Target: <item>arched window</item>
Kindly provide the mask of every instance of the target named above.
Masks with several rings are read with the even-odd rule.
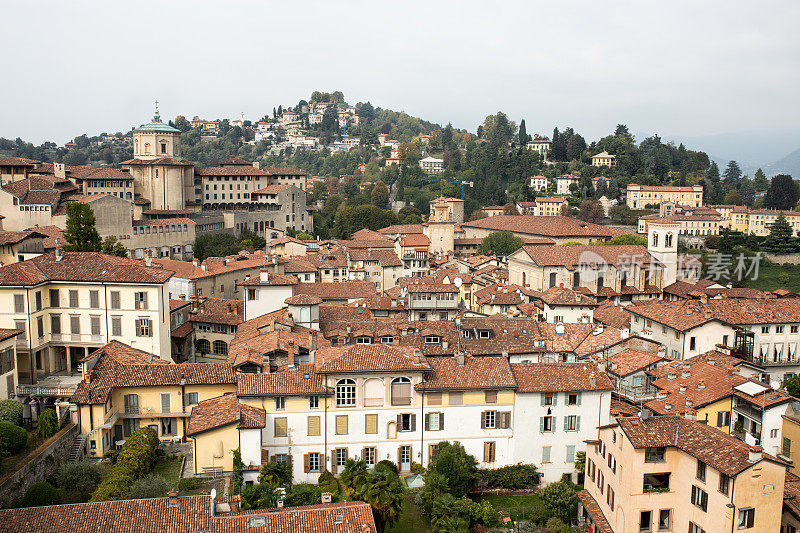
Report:
[[[405,377],[399,377],[392,380],[391,385],[391,403],[393,406],[400,405],[411,405],[411,382],[409,378]]]
[[[198,339],[195,344],[196,351],[202,354],[207,354],[211,352],[211,345],[209,341],[205,339]]]
[[[673,234],[671,233],[667,233],[665,239],[665,246],[668,248],[672,246]]]
[[[526,271],[525,273],[523,270],[521,279],[522,283],[522,286],[525,287],[526,287]]]
[[[213,353],[219,355],[227,355],[228,351],[228,346],[224,341],[218,340],[213,341]]]
[[[385,385],[382,379],[375,378],[365,380],[363,388],[364,393],[363,400],[364,406],[372,407],[373,406],[381,406],[384,404],[385,394]]]
[[[356,384],[354,380],[350,379],[342,379],[337,382],[336,387],[336,406],[356,406]]]
[[[146,154],[150,154],[150,143],[145,143],[144,148],[144,153]]]
[[[653,234],[652,243],[653,247],[658,246],[658,234],[654,232]]]

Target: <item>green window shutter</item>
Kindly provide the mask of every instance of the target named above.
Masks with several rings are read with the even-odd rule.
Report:
[[[577,416],[576,425],[576,431],[580,431],[580,427],[581,417],[579,416]]]
[[[559,396],[557,392],[554,392],[552,396],[553,397],[553,401],[552,405],[555,406],[558,404],[558,396]]]
[[[544,432],[544,417],[540,417],[540,432]]]
[[[550,446],[546,446],[542,448],[542,462],[545,463],[549,463],[551,459],[551,448]]]
[[[582,394],[583,393],[579,392],[577,394],[577,405],[581,405],[581,400]]]
[[[540,393],[540,405],[543,406],[545,405],[545,393]]]
[[[568,424],[569,416],[565,416],[564,419],[564,431],[567,431],[568,429]]]

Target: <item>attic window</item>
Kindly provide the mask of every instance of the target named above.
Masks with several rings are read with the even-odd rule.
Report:
[[[266,525],[266,518],[263,516],[257,516],[255,517],[250,517],[249,522],[248,522],[250,527],[265,527]]]
[[[334,523],[342,523],[343,521],[343,516],[341,513],[337,513],[334,518]]]
[[[425,344],[437,344],[441,341],[439,336],[431,335],[425,337]]]
[[[490,337],[490,330],[480,330],[478,333],[478,337],[481,339],[489,339]]]

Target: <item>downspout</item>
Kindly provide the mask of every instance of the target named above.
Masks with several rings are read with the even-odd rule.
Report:
[[[731,476],[731,496],[729,505],[732,511],[731,526],[731,533],[733,533],[735,527],[736,519],[736,508],[733,502],[735,489],[735,478]]]
[[[29,365],[31,372],[31,378],[32,384],[36,382],[36,377],[34,365],[34,354],[32,353],[31,336],[31,324],[30,301],[30,289],[26,287],[26,297],[27,309],[26,316],[27,320],[26,329],[26,335],[28,347],[29,355]]]

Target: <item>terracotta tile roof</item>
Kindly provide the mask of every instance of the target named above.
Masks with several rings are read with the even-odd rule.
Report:
[[[60,200],[62,195],[62,191],[55,188],[52,181],[38,177],[32,177],[8,183],[2,186],[2,190],[18,198],[21,205],[46,205],[55,206]]]
[[[270,247],[282,244],[293,243],[306,246],[308,245],[308,242],[288,236],[286,236],[271,240],[267,245]]]
[[[236,395],[232,393],[203,401],[193,407],[186,432],[187,436],[191,436],[227,425],[236,423],[238,428],[264,428],[266,424],[266,412],[261,409],[239,403]]]
[[[300,306],[311,305],[316,305],[321,304],[323,300],[319,297],[314,295],[308,294],[299,294],[288,298],[283,302],[289,305],[296,305]]]
[[[630,328],[630,322],[631,316],[625,306],[615,305],[613,301],[608,300],[594,309],[593,314],[594,321],[620,329],[626,328]]]
[[[524,393],[570,391],[600,391],[613,390],[613,385],[605,373],[599,373],[595,365],[583,363],[511,363],[510,365],[517,383],[517,392]]]
[[[335,282],[301,283],[294,287],[294,295],[307,294],[317,296],[325,300],[338,300],[364,298],[376,294],[376,288],[374,283],[365,281],[348,281],[344,282]]]
[[[421,283],[417,284],[412,284],[408,285],[407,289],[410,294],[423,293],[459,293],[459,288],[451,284],[427,283]]]
[[[190,321],[196,323],[208,323],[217,324],[238,325],[244,321],[244,302],[240,300],[236,300],[210,297],[202,297],[198,299],[197,308],[192,310]]]
[[[171,337],[178,339],[183,339],[187,338],[190,334],[194,332],[194,324],[190,322],[184,322],[184,323],[175,328],[171,330]]]
[[[115,387],[130,387],[174,385],[180,385],[182,380],[189,384],[235,384],[235,375],[230,365],[226,363],[192,363],[172,364],[156,358],[148,362],[147,353],[116,341],[112,341],[94,352],[83,360],[88,363],[96,359],[90,373],[91,378],[81,381],[71,401],[80,404],[92,404],[105,403],[109,395]]]
[[[299,257],[291,257],[288,262],[284,266],[284,272],[287,274],[302,273],[315,272],[319,269],[304,256]]]
[[[500,215],[463,223],[464,228],[476,228],[492,230],[505,230],[517,233],[554,237],[595,237],[610,238],[627,233],[620,230],[567,217],[557,216],[508,215]]]
[[[784,488],[784,506],[789,509],[796,518],[800,518],[800,478],[787,470]]]
[[[615,533],[610,526],[601,509],[595,500],[587,490],[582,490],[577,492],[577,495],[587,513],[596,527],[595,529],[596,533]]]
[[[454,246],[463,246],[480,245],[484,239],[481,238],[454,238]]]
[[[594,307],[598,305],[594,299],[566,287],[553,287],[543,291],[529,291],[529,294],[533,297],[541,300],[551,306],[589,306]]]
[[[607,371],[622,377],[624,377],[636,372],[644,370],[662,361],[668,359],[655,353],[641,351],[630,348],[626,349],[618,353],[608,357],[608,364]]]
[[[415,247],[417,246],[422,247],[426,247],[430,245],[430,239],[426,235],[422,234],[409,234],[399,237],[400,247]]]
[[[207,258],[203,263],[208,270],[203,270],[202,266],[195,266],[192,262],[164,259],[153,259],[152,264],[161,266],[164,271],[174,272],[178,277],[188,279],[200,279],[234,271],[267,267],[274,267],[273,256],[266,256],[257,252],[250,255],[231,256],[227,258]],[[274,258],[279,263],[280,259]],[[223,262],[228,258],[228,263]]]
[[[195,175],[204,176],[269,176],[270,174],[266,169],[258,169],[252,166],[252,164],[245,165],[235,164],[230,165],[203,167],[196,167],[194,171]]]
[[[523,247],[524,252],[539,266],[564,266],[570,269],[574,269],[580,265],[593,265],[597,264],[622,265],[659,263],[648,253],[646,246],[634,245],[586,245],[560,246],[555,245],[551,246],[527,246]]]
[[[715,402],[731,395],[734,391],[734,387],[748,381],[748,379],[736,373],[729,367],[713,365],[705,361],[693,358],[686,361],[676,361],[665,363],[649,372],[653,376],[652,385],[667,394],[648,403],[647,406],[659,413],[667,414],[671,411],[676,412],[691,412],[702,406]]]
[[[628,188],[635,187],[642,191],[648,192],[693,192],[694,190],[693,186],[654,186],[632,184],[628,184]]]
[[[286,286],[298,284],[298,280],[295,276],[276,273],[274,272],[267,272],[267,281],[262,281],[260,275],[250,277],[244,281],[239,283],[240,286]]]
[[[379,261],[382,267],[397,267],[402,266],[402,263],[393,249],[364,249],[348,250],[347,254],[350,261]]]
[[[192,301],[184,299],[170,299],[169,302],[170,306],[170,310],[173,311],[182,307],[191,305]]]
[[[93,282],[159,284],[165,283],[174,273],[158,268],[146,267],[144,262],[95,252],[63,252],[62,259],[57,261],[53,251],[28,260],[0,267],[0,285],[9,286],[21,286],[35,285],[49,281]]]
[[[10,328],[0,328],[0,341],[3,341],[21,334],[25,332],[21,330]]]
[[[272,176],[304,176],[308,175],[303,171],[289,167],[268,167],[264,169]]]
[[[30,230],[20,231],[6,231],[0,230],[0,246],[6,246],[19,243],[30,238],[40,238],[44,239],[48,236],[37,231]]]
[[[383,235],[404,234],[423,234],[423,228],[422,224],[402,224],[400,225],[394,225],[383,228],[377,231]]]
[[[7,157],[9,158],[0,159],[0,166],[35,166],[40,163],[39,161],[32,159],[21,157]]]
[[[276,194],[293,186],[289,184],[271,184],[253,192],[252,195],[267,194]]]
[[[638,416],[639,412],[639,408],[635,406],[617,399],[612,398],[610,405],[610,410],[612,417],[625,416]]]
[[[677,416],[653,416],[643,419],[636,417],[619,417],[617,423],[636,449],[651,447],[676,447],[729,476],[733,477],[755,464],[748,460],[750,448],[747,444],[727,434],[700,422],[690,420]],[[764,460],[778,461],[764,453]]]
[[[730,299],[711,299],[704,303],[698,300],[685,300],[674,302],[655,302],[645,305],[638,305],[629,309],[633,313],[682,331],[688,330],[710,321],[715,320],[731,325],[782,324],[800,322],[800,299]]]
[[[55,249],[56,245],[56,239],[59,239],[62,244],[66,242],[63,236],[64,230],[54,225],[49,226],[37,226],[33,228],[28,228],[28,230],[32,230],[45,235],[43,242],[45,250],[48,251]]]
[[[119,533],[149,533],[211,531],[212,523],[210,510],[211,506],[211,496],[181,497],[177,506],[170,506],[168,497],[160,498],[95,502],[39,507],[12,509],[0,511],[0,533],[85,533],[114,530]]]
[[[262,510],[246,511],[228,515],[217,515],[213,520],[213,533],[281,533],[285,532],[340,533],[375,533],[376,529],[371,505],[361,502],[344,502],[338,503],[291,507],[268,511]],[[252,517],[263,518],[263,526],[251,526]]]
[[[309,255],[305,256],[305,260],[315,265],[317,269],[346,268],[347,266],[347,259],[343,250],[337,246],[336,248],[330,249],[321,249],[319,253]]]
[[[414,349],[390,346],[381,344],[373,344],[371,345],[358,345],[342,347],[334,347],[317,350],[316,356],[317,372],[322,373],[386,372],[401,371],[426,371],[432,368],[424,357],[415,358]]]
[[[291,369],[284,367],[275,372],[249,373],[242,373],[238,374],[237,395],[241,397],[250,396],[328,395],[332,391],[325,386],[325,377],[317,373],[314,364],[300,364]]]
[[[477,389],[509,389],[516,388],[516,382],[507,358],[500,356],[485,356],[483,357],[465,357],[463,365],[459,365],[455,357],[432,357],[427,360],[434,371],[426,377],[426,380],[418,385],[416,389],[424,391]]]

